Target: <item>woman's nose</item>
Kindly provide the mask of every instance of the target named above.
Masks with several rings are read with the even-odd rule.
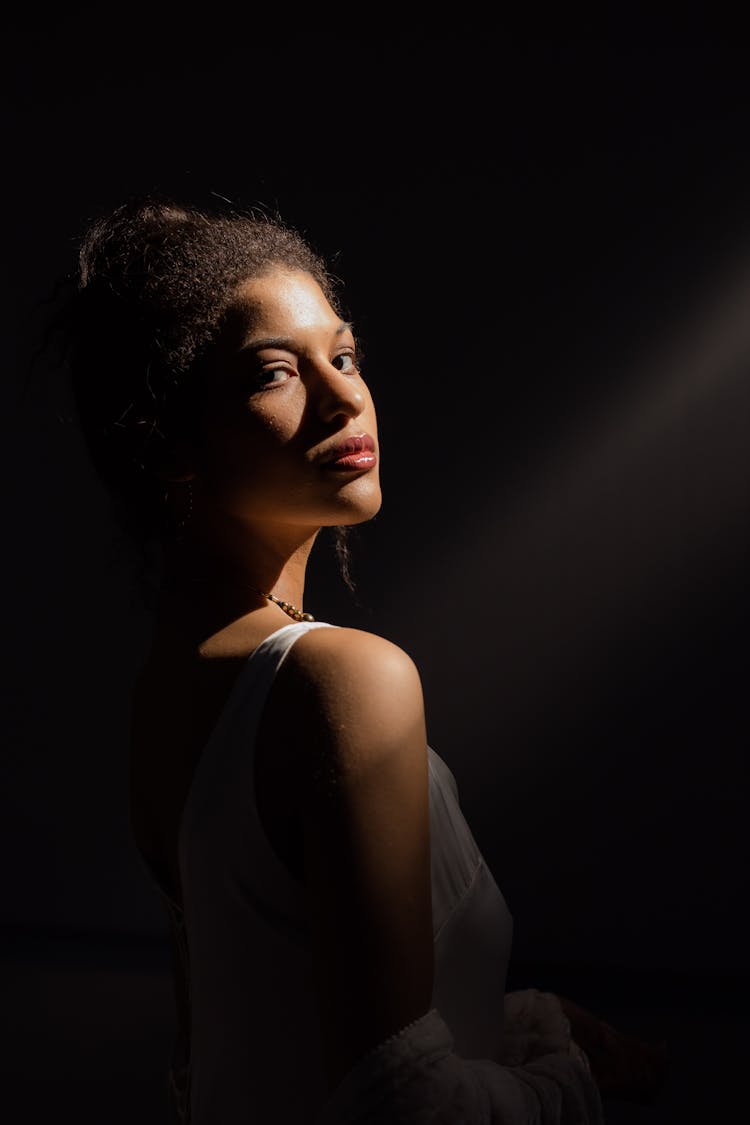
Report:
[[[350,418],[355,418],[365,409],[366,399],[359,379],[346,372],[340,370],[331,364],[327,363],[322,365],[316,370],[315,383],[316,406],[320,415],[325,421],[333,421],[339,414]]]

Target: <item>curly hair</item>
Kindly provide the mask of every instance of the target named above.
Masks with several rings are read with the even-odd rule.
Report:
[[[96,471],[113,500],[117,520],[126,537],[140,548],[143,557],[169,533],[164,484],[153,471],[174,438],[194,431],[201,392],[201,362],[219,330],[237,284],[280,266],[307,272],[317,281],[333,309],[341,315],[340,282],[305,237],[286,223],[261,211],[211,211],[149,194],[131,199],[89,224],[80,242],[75,287],[57,320],[65,341],[63,350],[75,406],[84,440]],[[335,549],[341,575],[352,592],[347,527],[334,527]]]

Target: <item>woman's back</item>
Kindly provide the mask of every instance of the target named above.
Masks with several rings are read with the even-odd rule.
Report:
[[[160,884],[169,888],[171,897],[181,904],[178,852],[180,823],[195,769],[250,655],[278,626],[278,616],[274,611],[269,615],[256,613],[243,618],[239,626],[224,630],[209,644],[196,645],[176,636],[169,626],[163,629],[137,679],[132,696],[131,717],[130,788],[131,825],[137,847],[162,874]],[[256,794],[259,813],[275,849],[280,851],[288,865],[299,871],[299,844],[292,855],[286,835],[293,794],[290,785],[290,772],[283,761],[283,749],[271,730],[269,740],[259,736],[256,742]]]
[[[275,691],[265,717],[263,709],[277,673],[295,643],[303,634],[328,625],[321,622],[286,625],[267,636],[243,663],[195,769],[181,825],[178,853],[185,917],[170,905],[177,926],[183,920],[192,1024],[192,1096],[195,1123],[219,1119],[229,1124],[253,1118],[271,1121],[312,1121],[324,1102],[329,1086],[322,1049],[314,937],[306,888],[279,855],[259,814],[256,801],[258,777],[255,749],[269,743],[266,721],[290,702]],[[453,1032],[458,1053],[488,1058],[498,1054],[503,1025],[503,997],[512,926],[510,915],[461,814],[452,774],[435,752],[428,748],[428,777],[434,983],[431,999]]]

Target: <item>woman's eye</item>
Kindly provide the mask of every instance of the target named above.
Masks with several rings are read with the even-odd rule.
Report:
[[[254,385],[263,388],[279,385],[285,382],[291,373],[288,369],[281,367],[275,368],[265,368],[258,372],[253,381]]]
[[[357,366],[355,358],[351,353],[342,353],[334,357],[332,362],[336,367],[343,372],[349,372],[356,369]]]

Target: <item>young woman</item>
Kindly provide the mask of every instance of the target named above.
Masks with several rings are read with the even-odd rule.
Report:
[[[127,534],[158,553],[159,579],[153,642],[133,695],[131,802],[134,839],[163,897],[172,937],[179,1032],[170,1074],[174,1119],[194,1125],[397,1123],[586,1125],[602,1121],[601,1095],[625,1056],[617,1033],[567,1002],[536,990],[504,995],[513,919],[461,812],[453,774],[428,744],[419,671],[406,651],[380,635],[313,619],[304,601],[306,564],[321,529],[334,527],[342,564],[346,564],[345,527],[371,519],[381,506],[377,417],[362,371],[358,338],[324,262],[294,230],[261,214],[207,212],[155,199],[130,201],[92,224],[81,243],[79,284],[70,306],[70,373],[82,430]]]

